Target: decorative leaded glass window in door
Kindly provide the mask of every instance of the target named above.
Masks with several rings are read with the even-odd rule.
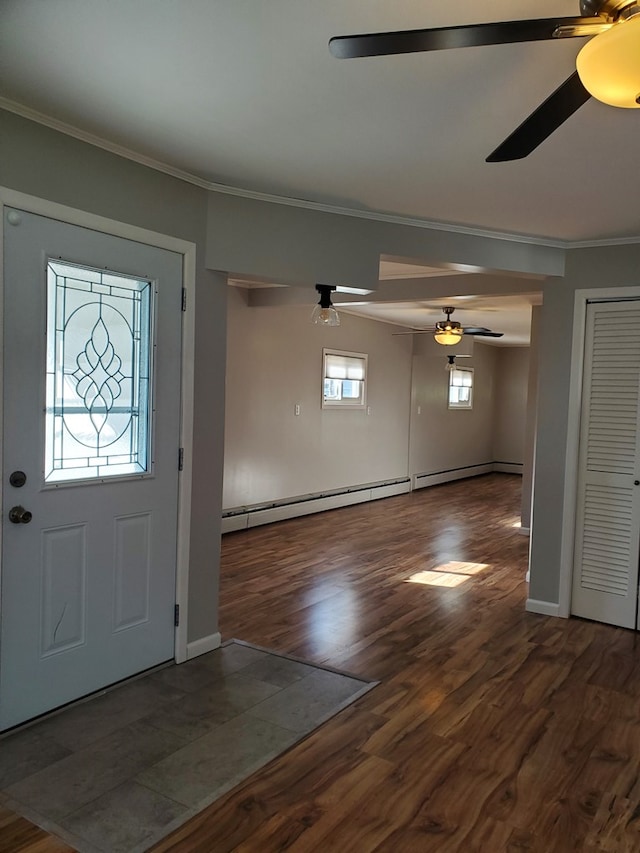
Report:
[[[153,340],[153,283],[108,271],[85,268],[61,261],[49,260],[47,268],[47,329],[45,482],[53,483],[150,473],[151,467],[151,379]]]

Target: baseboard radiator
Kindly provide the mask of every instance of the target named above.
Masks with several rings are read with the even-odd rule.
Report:
[[[480,464],[427,473],[415,474],[412,478],[412,486],[413,490],[467,478],[495,472],[506,473],[523,474],[523,463],[490,462]]]
[[[222,533],[245,529],[269,523],[392,496],[411,492],[411,480],[407,477],[387,481],[320,493],[305,495],[257,505],[237,508],[223,511],[222,520]]]
[[[522,474],[522,464],[514,463],[491,462],[483,464],[425,474],[418,474],[413,476],[330,491],[293,497],[276,501],[224,510],[222,514],[222,534],[310,514],[407,493],[420,488],[494,472]]]

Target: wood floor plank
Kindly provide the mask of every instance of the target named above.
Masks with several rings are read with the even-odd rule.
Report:
[[[228,848],[216,845],[214,827],[233,832],[234,843],[244,851],[390,851],[469,851],[559,853],[582,849],[631,850],[637,839],[631,799],[637,795],[632,768],[640,765],[640,731],[632,710],[640,676],[640,662],[633,657],[634,633],[580,620],[561,620],[525,613],[527,539],[515,531],[520,483],[516,477],[493,475],[225,537],[223,550],[222,631],[252,641],[381,680],[381,684],[319,732],[197,818],[198,838],[209,837],[212,853]],[[372,756],[395,767],[374,786],[360,785],[368,761],[358,763],[357,755]],[[243,824],[243,803],[249,795],[274,804],[270,814]],[[376,722],[364,740],[359,729],[369,714]],[[262,595],[261,606],[243,596],[241,587]],[[343,749],[330,748],[339,730]],[[155,852],[181,849],[167,842]]]
[[[4,853],[73,853],[73,848],[62,842],[0,804],[0,850]]]

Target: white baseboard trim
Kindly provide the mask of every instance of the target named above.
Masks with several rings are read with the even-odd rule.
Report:
[[[526,602],[525,608],[527,612],[535,613],[548,616],[556,617],[560,617],[560,605],[557,603],[532,599],[528,598]]]
[[[215,633],[199,639],[187,644],[187,654],[186,659],[189,660],[219,648],[221,644],[221,635],[219,631]]]
[[[524,527],[520,526],[522,527],[516,528],[517,532],[521,534],[522,535],[529,536],[530,534],[530,528],[528,527]]]

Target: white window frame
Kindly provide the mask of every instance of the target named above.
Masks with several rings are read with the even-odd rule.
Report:
[[[368,354],[364,353],[345,351],[327,348],[323,348],[321,387],[321,394],[322,408],[331,409],[341,409],[362,410],[366,408],[367,385],[368,371]],[[333,378],[328,376],[328,367],[327,369],[328,356],[336,356],[347,359],[351,358],[363,362],[364,368],[364,377],[360,380],[355,381],[362,381],[362,396],[356,401],[351,398],[331,399],[325,398],[325,380]],[[341,381],[339,377],[335,381]],[[350,377],[344,377],[345,380]]]
[[[474,378],[474,368],[470,367],[461,367],[455,366],[449,371],[447,395],[449,409],[466,410],[471,410],[473,406]],[[468,387],[469,391],[468,400],[452,400],[452,389]],[[462,386],[453,384],[456,374],[469,374],[471,379],[470,385]]]
[[[45,416],[45,458],[43,466],[43,489],[64,487],[105,481],[109,482],[153,477],[153,437],[155,432],[153,414],[155,330],[155,315],[157,288],[154,282],[109,269],[109,286],[101,280],[106,271],[47,256],[46,284],[47,292],[47,372]],[[141,428],[144,435],[144,467],[138,460],[112,465],[107,462],[82,465],[77,457],[64,458],[61,438],[55,439],[56,433],[67,433],[68,439],[77,440],[66,420],[90,419],[87,409],[68,416],[63,413],[65,398],[70,394],[79,408],[83,404],[76,398],[74,376],[68,376],[70,370],[62,365],[60,338],[67,333],[57,327],[62,321],[56,278],[56,266],[59,277],[72,277],[72,270],[76,271],[78,281],[94,286],[91,290],[87,289],[95,301],[111,286],[121,290],[148,290],[150,295],[146,321],[148,342],[146,355],[147,359],[146,402],[139,401],[139,389],[130,391],[130,413],[139,407],[142,414],[139,427],[130,427],[139,442]],[[105,449],[91,453],[87,445],[86,457],[105,457]],[[137,365],[129,380],[133,386],[139,381]],[[53,460],[58,452],[62,453],[57,467]]]

